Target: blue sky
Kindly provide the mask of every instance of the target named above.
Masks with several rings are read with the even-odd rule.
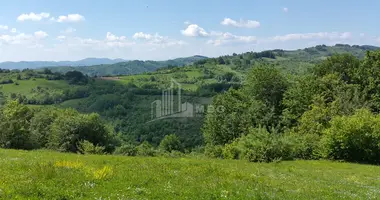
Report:
[[[375,45],[380,46],[380,1],[370,0],[339,0],[333,1],[322,0],[316,1],[276,0],[272,1],[240,0],[233,1],[211,0],[205,1],[195,0],[191,1],[147,0],[138,1],[116,0],[74,0],[57,1],[38,0],[28,1],[15,0],[11,1],[2,1],[0,7],[0,61],[41,60],[76,60],[88,57],[99,57],[152,60],[162,60],[199,54],[207,56],[214,56],[251,51],[259,51],[276,48],[287,49],[295,49],[322,44],[332,45],[338,43]]]

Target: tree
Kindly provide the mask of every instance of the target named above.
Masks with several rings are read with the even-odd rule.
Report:
[[[218,64],[223,65],[225,64],[225,62],[223,58],[222,57],[218,57],[217,61],[218,59],[217,63],[218,61]]]
[[[51,126],[56,119],[59,115],[61,111],[55,108],[48,107],[38,111],[34,114],[34,116],[30,121],[30,126],[29,128],[31,133],[31,137],[38,143],[38,148],[45,148],[48,142],[49,136],[51,133]]]
[[[101,120],[99,114],[79,114],[76,110],[70,109],[65,109],[61,113],[53,123],[51,126],[51,134],[49,138],[48,146],[53,149],[61,151],[70,152],[78,152],[78,145],[80,141],[86,140],[96,146],[103,146],[107,148],[109,144],[111,137],[110,132],[108,128],[105,123]]]
[[[13,101],[8,101],[5,105],[1,110],[0,133],[0,147],[4,148],[23,149],[33,149],[35,146],[35,141],[33,141],[29,130],[30,122],[33,116],[33,111],[31,110],[25,105],[20,104],[17,100]]]
[[[316,67],[312,69],[312,71],[316,76],[321,77],[326,76],[324,75],[332,74],[334,73],[338,75],[340,79],[341,79],[347,83],[357,83],[357,79],[360,77],[356,76],[360,66],[360,63],[358,59],[352,55],[348,54],[344,54],[340,55],[333,55],[323,62],[317,65]]]
[[[283,100],[282,102],[284,109],[282,113],[282,125],[289,127],[295,125],[297,121],[302,115],[305,111],[310,110],[310,106],[313,102],[313,97],[321,92],[321,90],[318,86],[318,80],[315,76],[309,75],[304,75],[306,76],[296,77],[294,81],[288,88],[284,94]]]
[[[288,82],[286,78],[281,73],[279,70],[271,66],[262,66],[254,67],[250,73],[249,73],[243,89],[246,94],[257,100],[265,103],[269,108],[273,109],[275,115],[274,123],[279,120],[282,110],[282,103],[283,96],[288,86]]]
[[[247,133],[250,127],[254,127],[260,124],[267,125],[266,119],[271,118],[266,115],[270,113],[262,102],[255,100],[244,94],[242,91],[231,89],[227,92],[216,96],[213,99],[212,107],[216,108],[212,112],[208,111],[202,129],[203,134],[206,144],[215,145],[222,145],[227,144]]]
[[[223,74],[221,78],[222,78],[223,81],[230,82],[233,78],[235,75],[233,72],[227,72]]]
[[[174,134],[169,134],[171,135],[166,135],[162,140],[159,146],[162,150],[167,152],[178,151],[183,151],[183,148],[181,142],[178,137]]]
[[[65,79],[69,81],[70,84],[86,84],[88,81],[87,77],[82,73],[78,71],[70,71],[65,74]]]

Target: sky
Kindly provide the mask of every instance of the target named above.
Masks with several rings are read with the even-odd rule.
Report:
[[[90,57],[150,60],[163,60],[198,55],[213,57],[235,53],[273,49],[293,50],[322,44],[333,45],[337,43],[380,46],[380,1],[374,0],[327,0],[309,1],[287,0],[194,0],[190,1],[172,0],[69,0],[62,1],[53,0],[0,0],[0,62],[9,61],[27,61],[46,60],[50,61],[69,60],[78,60]]]

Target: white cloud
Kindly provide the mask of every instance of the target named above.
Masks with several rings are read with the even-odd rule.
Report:
[[[49,36],[48,35],[46,32],[42,31],[38,31],[34,33],[34,36],[38,39],[43,39]]]
[[[183,45],[188,44],[181,40],[170,39],[170,38],[166,36],[162,36],[157,33],[155,34],[154,35],[141,32],[136,32],[132,37],[137,40],[144,40],[148,42],[144,44],[150,45],[154,45],[156,46],[158,45],[162,47],[178,45]]]
[[[284,12],[288,12],[290,10],[286,7],[284,7],[283,10]]]
[[[63,31],[60,32],[62,33],[69,34],[77,31],[76,30],[75,28],[70,27],[68,28]]]
[[[318,39],[325,39],[332,40],[341,39],[346,40],[351,38],[352,36],[353,35],[349,32],[337,33],[339,32],[320,32],[316,33],[302,33],[290,34],[278,36],[273,37],[271,40],[276,41],[282,41],[299,40]]]
[[[75,22],[84,21],[85,19],[82,15],[78,14],[69,14],[66,16],[60,16],[56,19],[54,17],[50,19],[54,21],[55,20],[58,22],[62,23],[63,22]]]
[[[29,44],[34,42],[35,41],[35,37],[31,35],[23,34],[25,33],[21,33],[17,35],[0,35],[0,44],[2,43],[14,45],[12,44]]]
[[[153,38],[153,36],[149,34],[146,34],[142,32],[138,32],[134,34],[133,37],[135,39],[143,39],[148,40]]]
[[[378,37],[377,39],[378,40],[376,41],[380,43],[380,37]]]
[[[201,27],[196,24],[190,24],[186,29],[181,31],[182,34],[189,37],[207,37],[209,34]]]
[[[365,35],[365,33],[360,33],[360,37],[364,37]]]
[[[0,29],[4,30],[8,30],[8,26],[4,25],[0,25]]]
[[[28,14],[22,14],[19,16],[18,16],[17,20],[20,21],[25,21],[29,20],[34,21],[39,21],[45,18],[47,18],[51,15],[49,13],[41,12],[43,13],[36,14],[32,12]]]
[[[105,46],[110,47],[125,47],[130,46],[134,44],[135,43],[127,40],[126,36],[117,36],[111,33],[112,32],[107,32],[106,35],[105,41],[95,40],[90,39],[84,42],[91,44],[96,44]]]
[[[215,32],[214,35],[220,35],[216,38],[218,39],[210,40],[206,43],[218,46],[226,44],[230,44],[245,43],[255,43],[257,42],[257,38],[254,36],[242,36],[234,35],[230,33],[219,33]]]
[[[190,25],[192,23],[189,21],[185,21],[184,24],[186,25]]]
[[[246,20],[240,19],[240,21],[236,21],[230,18],[224,18],[224,20],[220,23],[223,25],[228,26],[232,26],[242,28],[256,28],[260,27],[260,22],[252,20]]]
[[[11,31],[11,33],[16,33],[17,31],[17,29],[16,28],[12,28]]]
[[[113,34],[109,32],[107,32],[106,35],[106,40],[109,41],[125,41],[126,39],[126,37],[124,36],[120,36],[120,37]]]

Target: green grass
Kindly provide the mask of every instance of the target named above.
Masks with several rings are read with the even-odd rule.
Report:
[[[0,150],[0,198],[5,199],[375,199],[380,196],[380,167],[376,166],[320,161],[294,161],[275,163],[249,163],[244,161],[216,160],[200,158],[128,157],[66,154],[44,151],[32,151]]]
[[[12,84],[2,84],[2,90],[5,94],[16,93],[20,93],[27,96],[28,95],[33,91],[31,90],[35,88],[38,86],[47,88],[52,89],[63,89],[71,87],[66,81],[62,80],[52,80],[40,79],[37,79],[33,80],[19,80],[15,81],[20,85]]]
[[[68,100],[61,103],[58,105],[64,108],[76,107],[80,106],[80,103],[86,100],[87,99],[88,99],[88,97],[86,98],[74,99]]]

